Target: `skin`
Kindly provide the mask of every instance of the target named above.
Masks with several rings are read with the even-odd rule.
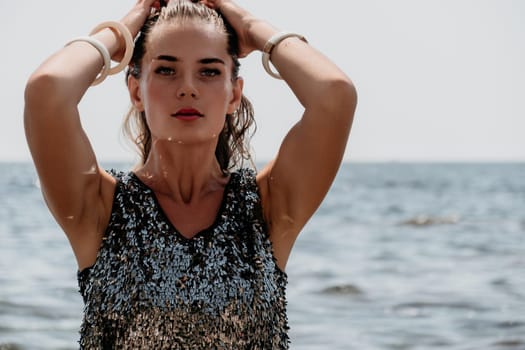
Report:
[[[231,113],[239,104],[242,92],[242,79],[231,79],[231,60],[226,51],[226,40],[202,23],[183,25],[168,25],[154,29],[144,62],[141,79],[129,78],[130,99],[136,108],[146,113],[153,138],[151,153],[144,166],[136,170],[136,175],[154,191],[161,206],[180,233],[189,238],[214,223],[228,180],[221,171],[214,155],[215,147],[226,113]],[[77,42],[62,49],[47,60],[33,73],[26,86],[24,119],[27,139],[39,175],[43,193],[50,210],[68,237],[81,270],[94,264],[103,234],[108,224],[116,181],[99,166],[92,148],[80,124],[78,104],[103,65],[99,52],[86,43]],[[320,204],[333,181],[341,162],[353,119],[357,98],[352,82],[341,70],[311,46],[296,38],[289,38],[277,45],[272,53],[272,62],[304,108],[304,114],[288,133],[274,159],[260,171],[257,178],[264,214],[278,267],[284,270],[293,245],[301,230]],[[267,40],[278,31],[268,23],[255,17],[230,0],[202,1],[209,7],[221,10],[238,33],[241,57],[262,49]],[[153,7],[158,6],[158,1],[139,0],[121,21],[136,35]],[[108,49],[114,60],[122,57],[121,39],[107,28],[95,35]],[[171,116],[180,109],[192,107],[200,111],[205,117],[189,122],[176,119]],[[211,57],[219,59],[224,63],[202,64],[201,59]],[[178,57],[177,63],[157,59],[160,55]]]
[[[216,32],[213,26],[200,23],[191,23],[183,25],[164,25],[156,28],[150,37],[151,43],[144,59],[143,72],[140,81],[130,76],[129,81],[131,99],[136,108],[146,112],[148,124],[153,136],[151,155],[143,166],[136,173],[146,184],[154,190],[161,205],[168,216],[180,233],[189,238],[212,224],[221,204],[223,192],[228,179],[223,176],[214,154],[217,143],[217,137],[222,130],[226,113],[233,113],[240,103],[242,92],[242,80],[238,79],[234,81],[231,74],[233,62],[226,50],[227,41],[225,37]],[[170,116],[184,107],[197,110],[205,116],[193,121],[182,121]],[[216,63],[201,64],[202,59],[216,59]],[[157,58],[162,57],[177,57],[177,62]]]

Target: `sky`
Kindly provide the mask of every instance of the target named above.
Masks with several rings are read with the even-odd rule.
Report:
[[[345,161],[430,162],[453,161],[525,161],[525,12],[525,0],[319,0],[268,0],[262,1],[238,0],[240,5],[279,28],[302,33],[310,43],[337,64],[353,81],[358,91],[359,101],[345,157]],[[0,161],[29,161],[30,157],[23,130],[23,90],[28,77],[45,59],[74,37],[86,35],[99,23],[106,20],[118,20],[133,6],[134,0],[45,1],[27,0],[0,2],[0,27],[3,37],[0,71],[3,112],[0,133]],[[261,54],[257,52],[242,61],[241,75],[245,78],[245,94],[255,106],[258,129],[252,144],[256,161],[267,161],[275,155],[282,139],[302,114],[302,108],[284,82],[270,78],[261,67]],[[79,107],[84,128],[100,161],[134,161],[137,157],[120,132],[122,119],[130,105],[122,73],[108,78],[103,84],[89,89]]]

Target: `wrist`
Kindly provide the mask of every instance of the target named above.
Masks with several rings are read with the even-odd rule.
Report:
[[[131,59],[133,53],[134,45],[133,37],[127,26],[121,22],[113,21],[107,21],[101,23],[94,28],[90,34],[93,35],[102,31],[113,34],[113,40],[111,40],[114,44],[107,47],[111,47],[111,57],[120,63],[116,66],[111,68],[109,72],[112,75],[120,72],[125,68]]]
[[[251,38],[251,43],[254,49],[259,51],[263,51],[264,47],[270,38],[280,31],[265,21],[255,18],[251,18],[247,27],[248,29],[248,37]]]
[[[270,63],[272,52],[276,46],[277,46],[283,41],[289,38],[297,38],[301,40],[307,44],[306,38],[302,35],[297,33],[291,32],[283,31],[272,35],[265,44],[263,49],[262,58],[262,63],[264,68],[268,74],[277,79],[282,79],[281,75],[277,72],[273,71],[270,66]]]

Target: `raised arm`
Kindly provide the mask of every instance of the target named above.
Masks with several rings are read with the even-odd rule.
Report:
[[[31,76],[26,84],[24,119],[27,140],[39,177],[44,197],[51,212],[68,237],[75,253],[80,268],[88,266],[93,263],[100,243],[101,235],[109,219],[115,182],[109,175],[99,168],[94,152],[82,127],[77,106],[85,93],[103,67],[103,59],[97,48],[86,42],[78,41],[66,46],[47,59]],[[129,29],[132,35],[136,35],[150,12],[154,0],[140,0],[122,21]],[[103,44],[114,59],[122,56],[123,42],[120,34],[110,29],[105,29],[92,36]]]
[[[279,263],[284,267],[296,238],[300,231],[322,202],[333,181],[338,170],[344,154],[357,102],[356,92],[349,78],[322,54],[307,44],[295,38],[285,40],[276,46],[271,55],[273,63],[305,109],[301,119],[293,126],[284,139],[275,160],[261,174],[261,188],[267,185],[265,193],[267,200],[266,215],[269,219],[276,257]]]
[[[274,160],[257,176],[263,202],[264,215],[268,223],[275,256],[280,267],[284,269],[291,249],[300,231],[319,206],[330,187],[339,168],[346,146],[357,102],[356,91],[350,79],[331,61],[310,45],[294,36],[283,40],[276,45],[271,53],[271,61],[305,109],[303,116],[287,134]],[[220,1],[204,1],[219,8],[232,24],[239,34],[242,51],[245,55],[254,50],[262,50],[269,39],[279,33],[273,26],[255,17],[229,0]]]

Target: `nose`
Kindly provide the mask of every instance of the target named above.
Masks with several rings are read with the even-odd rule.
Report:
[[[196,88],[195,87],[191,78],[187,77],[188,78],[184,78],[177,90],[177,97],[181,98],[189,96],[190,97],[194,98],[198,98],[198,93]]]

